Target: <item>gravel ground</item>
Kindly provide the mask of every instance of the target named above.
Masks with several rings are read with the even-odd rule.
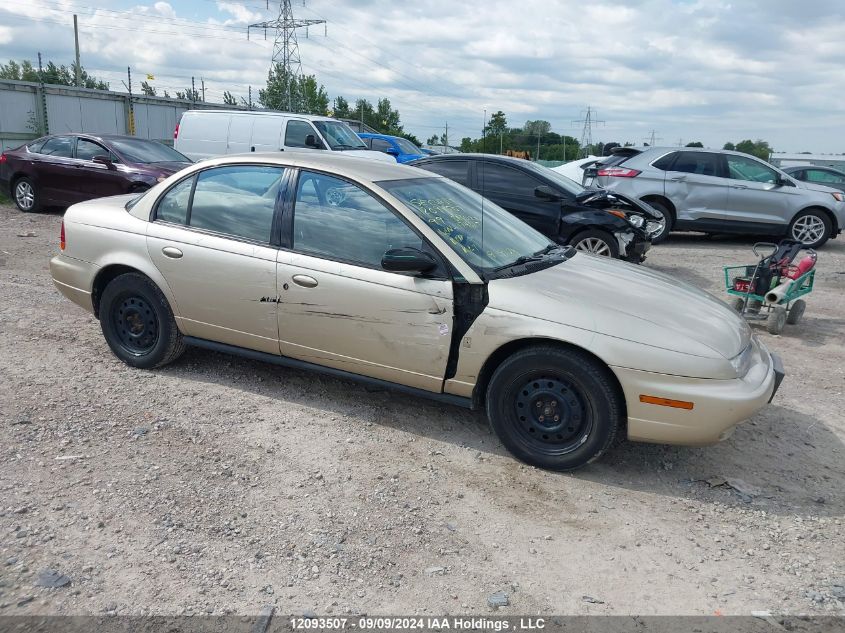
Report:
[[[498,614],[652,614],[845,613],[845,476],[845,367],[845,238],[840,237],[821,250],[817,279],[804,322],[775,338],[759,328],[764,343],[783,356],[788,375],[774,402],[719,446],[697,449],[622,443],[596,464],[574,474],[552,474],[521,465],[506,454],[479,414],[345,382],[194,349],[174,365],[157,371],[132,370],[111,356],[94,318],[60,296],[50,281],[47,262],[57,248],[61,212],[27,215],[0,204],[0,614],[102,614],[256,613],[267,603],[288,614],[491,614],[488,598],[503,591],[509,603]],[[682,235],[655,249],[646,264],[721,295],[721,266],[751,259],[750,241]]]

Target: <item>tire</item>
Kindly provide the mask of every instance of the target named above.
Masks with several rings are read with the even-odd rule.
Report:
[[[745,305],[745,299],[738,297],[734,297],[731,301],[730,306],[737,312],[741,314]]]
[[[664,223],[663,230],[655,235],[651,236],[651,240],[652,244],[658,244],[666,241],[668,238],[674,223],[673,215],[666,204],[658,200],[642,200],[647,204],[660,213],[663,217]]]
[[[577,234],[569,243],[572,246],[577,250],[600,256],[605,256],[613,258],[619,258],[619,249],[616,238],[611,234],[605,231],[592,229]]]
[[[103,335],[114,354],[125,363],[133,367],[147,369],[163,366],[176,360],[184,351],[185,345],[167,300],[157,286],[145,276],[137,273],[127,273],[117,277],[106,286],[101,297],[99,315]]]
[[[536,346],[517,352],[505,360],[495,371],[488,386],[485,404],[490,426],[508,450],[519,460],[536,467],[557,471],[565,471],[577,469],[599,458],[613,442],[623,418],[624,402],[608,368],[599,363],[585,353],[551,346]],[[555,421],[556,412],[562,412]]]
[[[806,302],[801,299],[797,299],[792,304],[788,311],[786,321],[788,324],[795,325],[799,323],[804,313],[806,306]]]
[[[767,330],[770,334],[777,335],[783,331],[787,318],[786,308],[782,306],[775,306],[771,309],[766,322]]]
[[[801,212],[794,218],[790,224],[787,237],[802,242],[807,248],[817,248],[821,246],[830,238],[832,231],[832,224],[830,218],[822,211],[810,209]]]
[[[21,177],[15,181],[12,190],[12,196],[19,210],[27,213],[36,212],[41,209],[40,196],[34,183],[29,177]]]

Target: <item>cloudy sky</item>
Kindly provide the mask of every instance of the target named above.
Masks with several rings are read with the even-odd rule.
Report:
[[[654,133],[662,145],[699,140],[712,147],[747,138],[766,138],[777,151],[845,152],[845,3],[841,0],[632,0],[628,2],[596,0],[455,1],[451,0],[305,0],[293,1],[296,18],[327,20],[329,24],[298,33],[304,71],[316,74],[331,96],[390,98],[407,129],[423,139],[449,125],[450,140],[479,136],[484,111],[504,110],[512,126],[537,118],[549,120],[554,131],[580,137],[579,119],[589,105],[604,123],[594,127],[593,140],[642,143]],[[268,11],[263,1],[184,0],[140,3],[122,0],[31,0],[0,3],[0,59],[34,59],[39,49],[46,59],[68,64],[73,60],[72,14],[79,14],[82,65],[121,91],[127,65],[136,82],[149,73],[159,91],[185,89],[192,76],[205,79],[207,101],[221,101],[224,89],[241,97],[265,85],[273,41],[254,31],[247,41],[245,24],[276,17],[279,0]]]

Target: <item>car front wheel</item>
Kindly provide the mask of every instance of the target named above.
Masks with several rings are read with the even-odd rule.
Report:
[[[619,257],[619,250],[618,245],[614,236],[604,231],[596,230],[588,230],[577,235],[570,241],[570,245],[577,250],[589,253],[595,255],[604,256],[615,258]]]
[[[813,210],[808,210],[800,213],[794,218],[789,227],[789,237],[803,243],[807,248],[817,248],[823,245],[830,237],[832,230],[831,221],[824,212]]]
[[[660,230],[650,235],[652,244],[658,244],[667,240],[673,225],[673,217],[671,212],[665,204],[656,200],[645,200],[646,203],[661,214],[663,220],[657,221],[660,225]]]
[[[507,358],[494,372],[486,393],[486,409],[492,428],[502,442],[515,457],[533,466],[558,471],[577,469],[598,458],[612,443],[622,420],[624,405],[609,369],[581,351],[548,346],[537,346],[520,351]]]
[[[128,273],[117,277],[108,284],[102,294],[99,310],[99,316],[104,337],[115,355],[130,366],[147,369],[162,366],[174,361],[183,353],[185,346],[166,298],[155,284],[145,276],[137,273]]]
[[[29,177],[20,177],[15,183],[13,189],[13,196],[17,207],[24,212],[37,212],[40,208],[40,200],[34,183]]]

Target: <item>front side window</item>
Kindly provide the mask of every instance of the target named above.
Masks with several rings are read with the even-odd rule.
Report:
[[[773,169],[755,160],[741,156],[730,155],[726,157],[730,178],[734,179],[764,183],[773,183],[777,182],[778,176],[777,172]]]
[[[718,155],[705,152],[679,152],[672,167],[672,171],[678,172],[695,174],[707,176],[719,176],[720,174]]]
[[[377,138],[373,138],[371,146],[373,150],[384,152],[386,152],[393,147],[388,141],[383,139]]]
[[[305,143],[307,135],[313,135],[316,141],[317,136],[315,131],[311,124],[305,121],[297,120],[291,120],[287,123],[285,135],[285,146],[289,147],[302,148],[310,147]]]
[[[812,182],[828,184],[841,184],[845,183],[845,174],[839,174],[825,170],[809,169],[806,172],[806,179]]]
[[[412,142],[404,138],[399,137],[395,139],[395,142],[398,146],[401,152],[404,154],[421,155],[422,153],[419,147],[418,147]]]
[[[41,154],[59,157],[71,158],[73,154],[73,137],[61,136],[52,138],[46,141],[39,152]]]
[[[372,268],[381,268],[381,261],[386,251],[403,247],[424,248],[423,240],[400,217],[369,193],[353,183],[323,174],[304,171],[299,175],[293,219],[293,248],[298,251],[331,259],[346,261]]]
[[[470,265],[484,272],[512,264],[522,257],[531,257],[554,246],[547,238],[512,215],[474,192],[446,179],[428,177],[378,182],[379,186],[400,200],[413,212],[437,232],[452,249]]]
[[[477,180],[480,190],[484,192],[494,192],[533,198],[535,188],[545,183],[519,170],[487,161],[480,161],[477,167]]]
[[[96,156],[109,156],[109,151],[104,148],[100,145],[92,141],[78,137],[76,148],[76,158],[78,159],[91,161]]]

